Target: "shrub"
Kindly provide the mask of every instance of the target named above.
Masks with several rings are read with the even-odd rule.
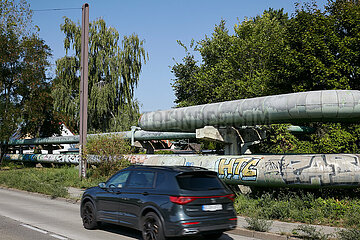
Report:
[[[254,217],[249,217],[245,218],[245,219],[249,226],[248,225],[248,229],[262,232],[266,232],[269,231],[272,224],[272,221],[269,221],[265,219],[260,218],[257,216],[252,216]]]
[[[89,171],[89,175],[96,177],[106,176],[110,176],[121,169],[128,167],[131,163],[127,160],[122,155],[131,153],[131,147],[129,142],[125,140],[120,136],[115,134],[109,134],[105,135],[97,135],[89,139],[86,146],[86,154],[97,155],[100,157],[100,164],[99,164],[91,170]]]

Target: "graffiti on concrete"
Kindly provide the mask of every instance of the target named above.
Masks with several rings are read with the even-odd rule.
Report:
[[[125,159],[129,160],[132,164],[142,164],[147,160],[149,155],[142,154],[140,155],[125,155]]]
[[[331,185],[334,183],[348,184],[352,184],[356,183],[355,179],[359,180],[359,173],[360,169],[359,164],[359,157],[354,155],[353,156],[349,155],[340,156],[329,155],[328,157],[325,155],[318,155],[314,156],[310,156],[304,157],[300,160],[289,161],[289,164],[286,169],[286,176],[283,180],[288,184],[298,184],[325,185]]]
[[[248,181],[255,181],[257,177],[257,171],[256,167],[260,159],[256,158],[248,157],[246,158],[232,158],[228,159],[226,158],[222,158],[216,161],[215,164],[215,168],[220,178],[229,179]]]
[[[280,181],[288,185],[303,185],[320,186],[343,185],[359,185],[360,175],[359,155],[343,154],[315,154],[313,155],[288,155],[270,156],[266,158],[260,168],[261,175],[260,180],[266,182],[271,182]]]
[[[11,160],[29,162],[34,162],[55,163],[61,163],[78,164],[79,162],[79,155],[71,155],[57,154],[59,155],[51,154],[5,154],[4,157],[5,160]]]
[[[307,155],[245,155],[235,156],[195,155],[128,155],[124,158],[135,164],[171,166],[197,166],[206,168],[217,172],[220,178],[231,184],[255,185],[260,186],[288,186],[311,187],[338,186],[353,186],[360,187],[360,155],[354,154],[309,154]],[[24,154],[6,154],[4,159],[19,161],[42,162],[64,163],[79,164],[79,155]],[[87,157],[89,163],[95,163],[101,160],[99,156],[91,155]]]

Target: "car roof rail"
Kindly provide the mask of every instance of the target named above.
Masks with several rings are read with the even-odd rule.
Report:
[[[182,172],[201,171],[209,171],[209,169],[202,167],[196,166],[192,166],[174,165],[144,165],[137,164],[129,166],[132,168],[136,168],[149,169],[149,168],[153,169],[166,170],[170,170],[178,172]]]

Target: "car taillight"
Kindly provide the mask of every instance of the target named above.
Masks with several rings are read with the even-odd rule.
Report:
[[[183,205],[191,202],[195,200],[196,199],[195,197],[191,197],[177,196],[170,196],[170,201],[176,204]]]
[[[184,205],[193,201],[197,199],[212,198],[218,198],[225,197],[233,201],[235,200],[235,195],[233,194],[227,194],[229,195],[219,196],[210,196],[198,197],[180,196],[170,196],[170,201],[176,204],[183,205]]]
[[[230,200],[234,202],[235,198],[235,194],[230,194],[225,196],[230,199]]]
[[[182,223],[182,225],[195,225],[201,223],[199,222],[185,222],[187,223]]]

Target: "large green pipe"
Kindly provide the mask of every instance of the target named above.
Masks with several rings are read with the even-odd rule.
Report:
[[[125,139],[131,139],[133,134],[135,140],[143,141],[152,140],[162,140],[183,139],[196,138],[196,133],[172,132],[153,132],[138,130],[134,132],[130,131],[122,132],[107,133],[101,134],[88,134],[88,138],[104,135],[116,135],[121,137]],[[29,145],[52,144],[72,144],[79,143],[79,136],[78,135],[74,136],[68,136],[54,137],[42,138],[26,139],[10,140],[6,145]]]
[[[326,90],[322,91],[303,92],[254,98],[186,107],[167,110],[144,113],[139,120],[139,125],[143,130],[154,131],[191,131],[208,126],[248,126],[278,123],[288,123],[297,124],[307,122],[321,121],[324,122],[328,121],[335,122],[339,121],[356,122],[360,122],[360,91],[356,90]]]
[[[254,186],[277,187],[307,187],[311,188],[332,187],[360,187],[360,154],[310,154],[288,155],[270,155],[226,155],[220,156],[212,155],[208,156],[188,155],[169,155],[165,156],[155,155],[146,155],[142,157],[132,159],[133,161],[142,163],[146,165],[173,165],[196,166],[204,167],[217,172],[220,178],[229,184]]]
[[[134,139],[139,141],[160,140],[190,139],[196,138],[196,134],[188,132],[155,132],[138,130],[134,132]],[[74,144],[79,143],[79,135],[69,136],[50,137],[44,138],[22,139],[15,139],[8,142],[5,144],[14,146],[17,145],[26,145],[59,144]],[[97,134],[89,134],[88,136],[89,138],[97,136],[111,135],[115,135],[123,137],[125,139],[132,139],[132,131],[127,131],[125,132],[120,132]],[[289,131],[293,133],[313,133],[314,129],[306,127],[300,126],[289,126]]]

